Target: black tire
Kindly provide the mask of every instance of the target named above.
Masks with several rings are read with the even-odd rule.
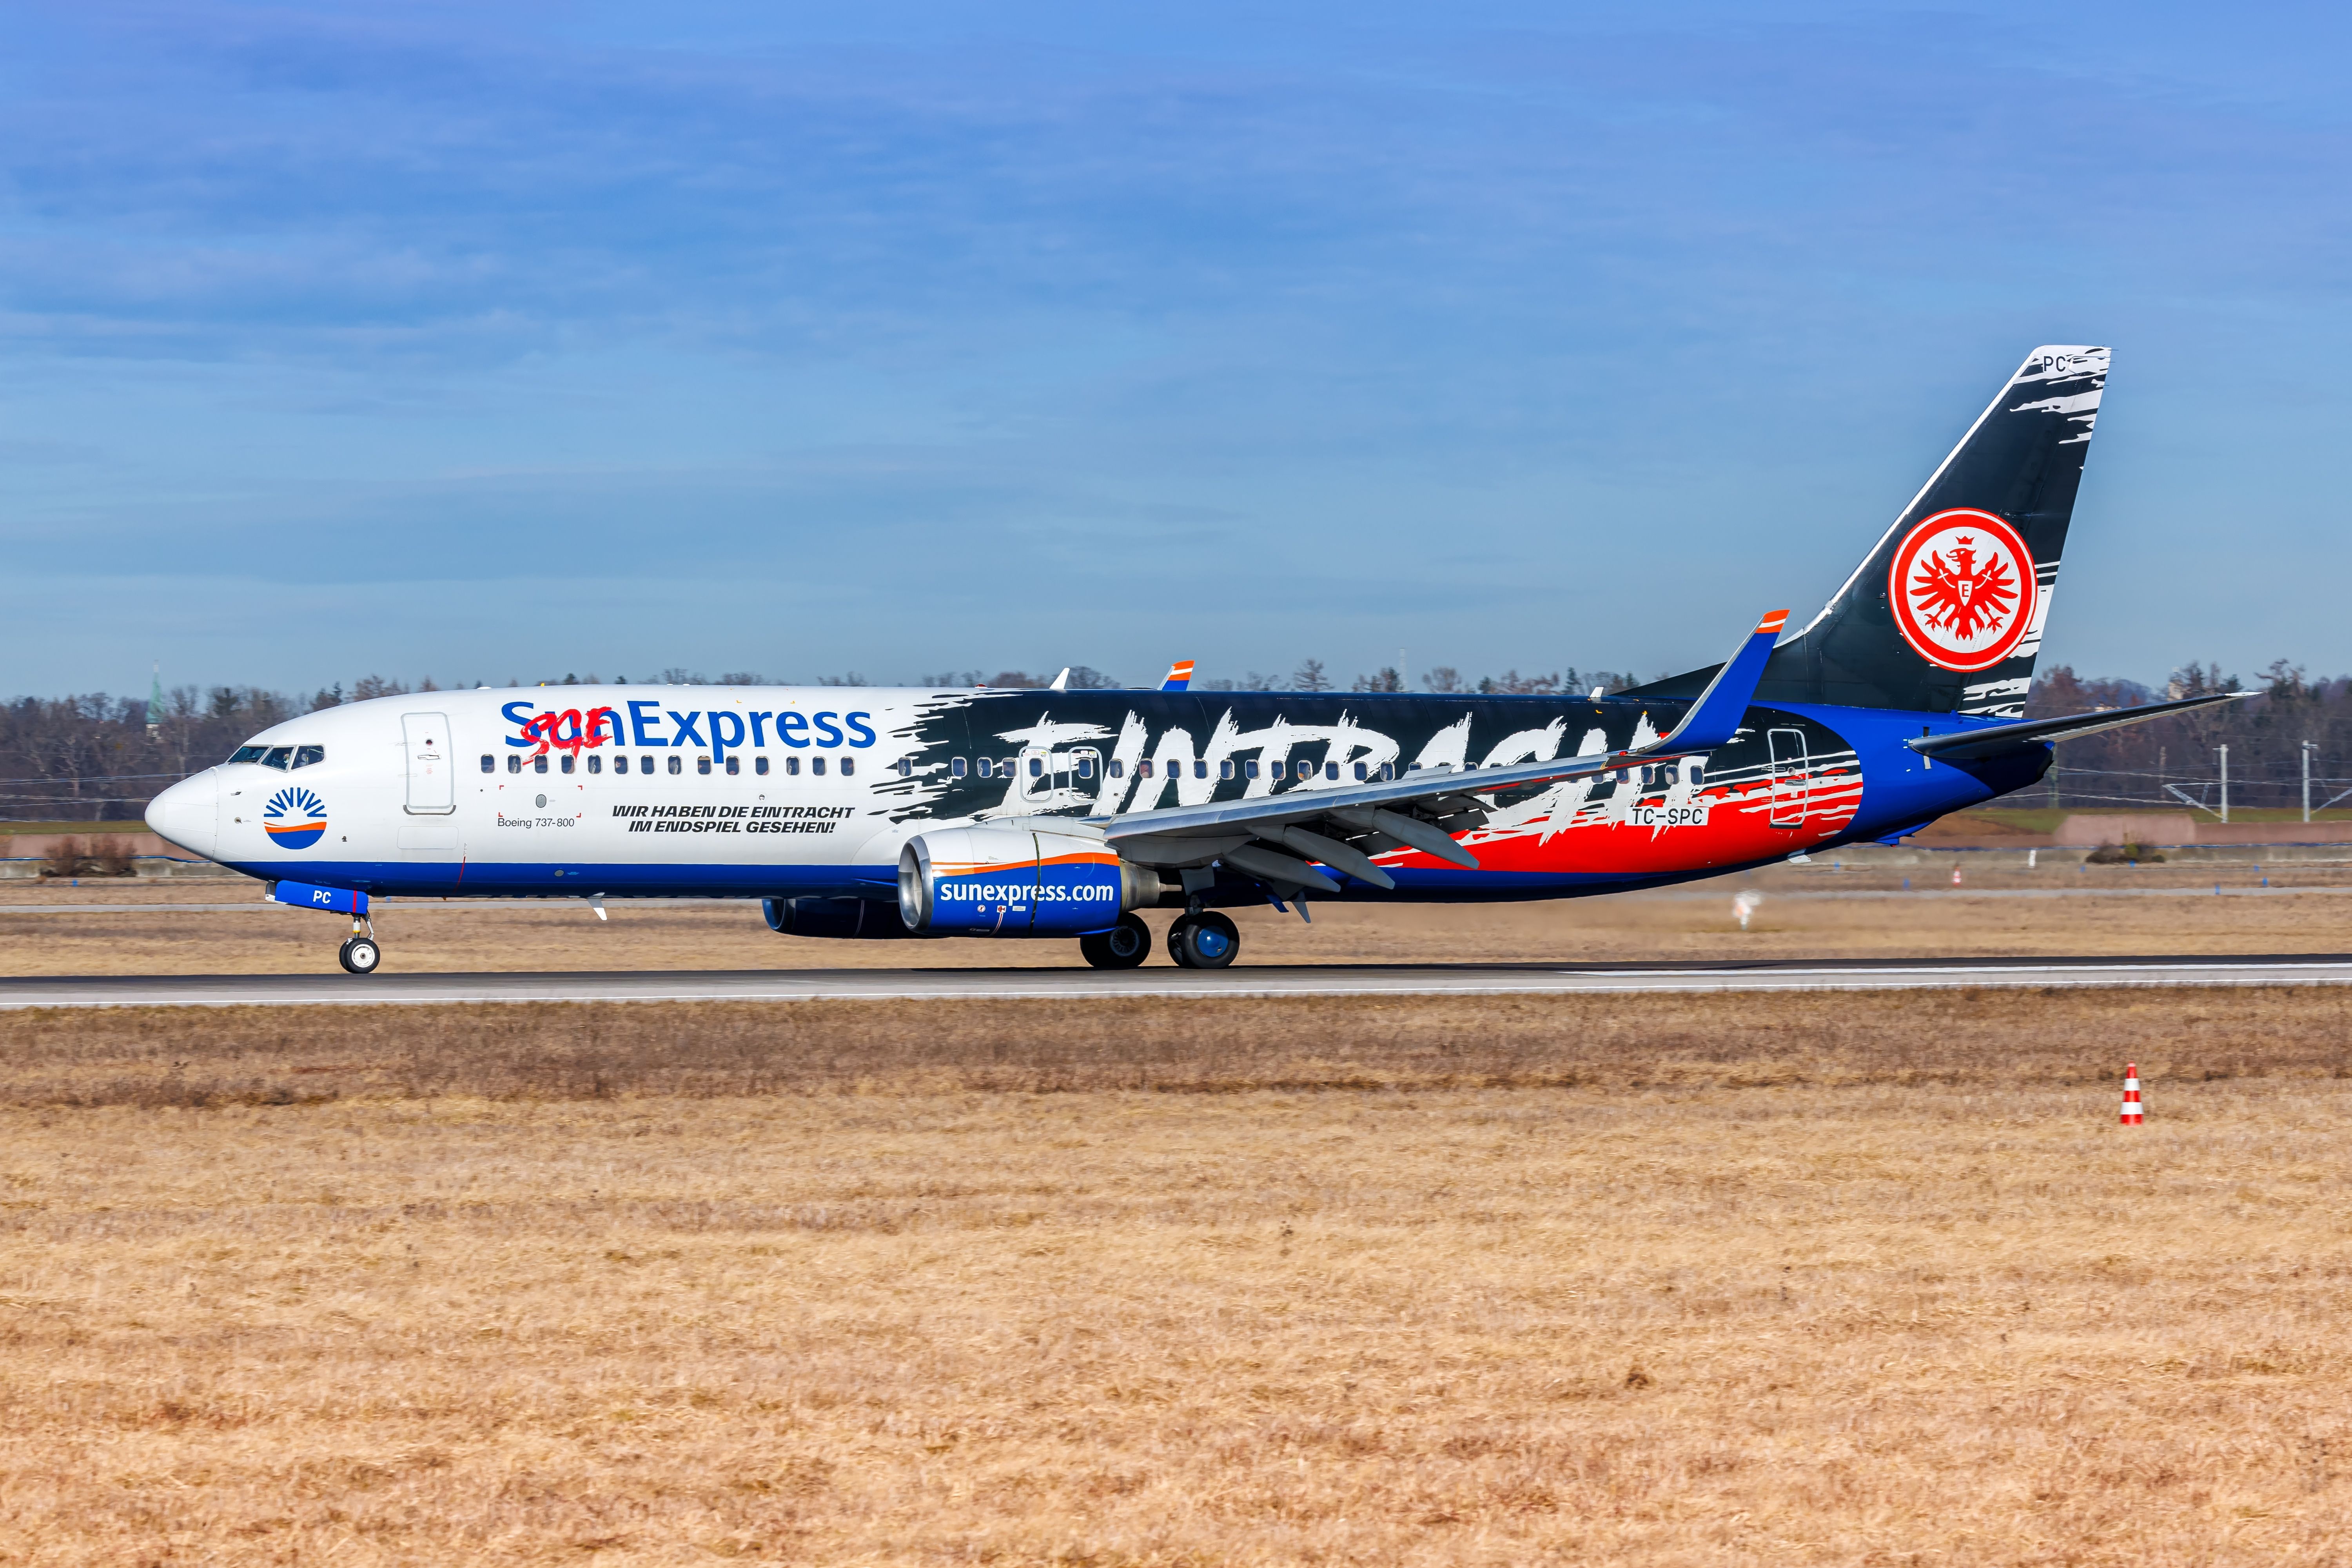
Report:
[[[1140,966],[1149,957],[1153,942],[1150,929],[1138,916],[1129,912],[1111,930],[1080,937],[1081,952],[1094,968],[1108,970],[1126,969]]]
[[[382,956],[379,944],[371,937],[355,936],[345,940],[339,951],[339,962],[346,971],[354,974],[364,975],[375,973],[380,966]]]
[[[1219,912],[1212,910],[1181,920],[1170,934],[1171,952],[1180,965],[1198,969],[1219,969],[1231,965],[1238,953],[1240,933],[1231,919]]]

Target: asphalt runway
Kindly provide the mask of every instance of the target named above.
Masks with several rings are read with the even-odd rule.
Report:
[[[2352,954],[2216,957],[2198,956],[1691,963],[1260,966],[1197,973],[1158,964],[1116,973],[1080,968],[957,970],[424,973],[22,977],[0,978],[0,1009],[92,1006],[182,1006],[727,1001],[788,1002],[835,999],[1224,997],[1916,990],[1984,987],[2078,987],[2352,984]]]

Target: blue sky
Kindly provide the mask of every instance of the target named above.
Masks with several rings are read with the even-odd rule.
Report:
[[[1760,608],[1815,609],[2030,346],[2109,343],[2117,355],[2044,658],[2151,680],[2189,658],[2352,670],[2344,433],[2352,416],[2352,119],[2346,19],[2322,8],[1379,5],[1134,9],[1015,4],[801,7],[686,4],[0,5],[0,525],[10,566],[0,690],[138,689],[157,658],[170,681],[320,685],[369,671],[452,680],[751,668],[780,678],[1089,663],[1137,682],[1183,655],[1214,677],[1322,658],[1342,679],[1407,655],[1412,668],[1681,668],[1717,658]]]

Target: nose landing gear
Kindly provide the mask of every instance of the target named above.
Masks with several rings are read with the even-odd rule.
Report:
[[[354,917],[352,935],[341,943],[338,954],[339,963],[346,972],[359,975],[372,974],[377,970],[382,959],[380,945],[373,935],[372,925],[362,918]]]
[[[376,973],[383,956],[368,917],[369,895],[362,890],[280,880],[270,882],[264,896],[270,901],[296,907],[350,915],[352,934],[341,944],[337,956],[341,966],[348,973],[362,975]]]

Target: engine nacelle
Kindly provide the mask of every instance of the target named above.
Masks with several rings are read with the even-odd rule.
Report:
[[[997,825],[939,829],[919,835],[906,844],[899,860],[899,910],[907,928],[925,934],[1003,936],[1073,935],[1109,929],[1124,911],[1158,902],[1161,888],[1156,872],[1124,862],[1097,837]]]
[[[772,929],[780,933],[807,938],[854,939],[905,939],[911,936],[894,904],[886,900],[852,898],[804,897],[762,900],[763,913]]]

